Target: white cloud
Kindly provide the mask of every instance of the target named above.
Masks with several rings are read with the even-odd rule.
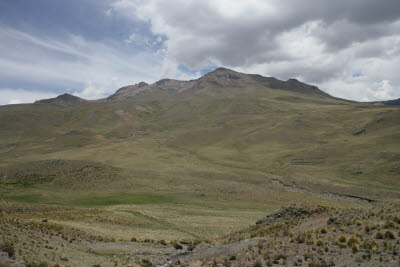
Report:
[[[25,83],[48,84],[54,85],[53,90],[64,91],[68,89],[76,95],[88,99],[93,99],[105,97],[113,93],[120,87],[144,81],[150,83],[166,77],[173,78],[195,78],[178,70],[178,65],[172,65],[165,61],[163,48],[156,50],[136,50],[128,49],[124,50],[117,46],[114,40],[110,40],[102,42],[96,42],[87,40],[82,36],[67,34],[62,39],[44,36],[38,36],[0,25],[0,70],[0,79],[7,80],[24,81]],[[154,43],[148,45],[156,45],[163,41],[156,36]],[[16,97],[14,102],[19,100],[19,91],[15,90]],[[40,91],[32,91],[31,97],[35,93],[41,98]],[[165,71],[166,66],[175,68],[173,70]],[[134,36],[138,40],[144,41],[140,36]],[[24,97],[23,101],[36,98]],[[3,105],[9,101],[2,101]],[[8,91],[9,95],[13,91]]]
[[[35,91],[20,89],[12,89],[0,88],[0,105],[12,104],[31,103],[37,100],[51,98],[56,96],[56,94],[49,92]]]
[[[194,69],[200,69],[212,63],[240,71],[260,74],[286,79],[294,77],[319,86],[335,96],[358,100],[376,100],[384,98],[400,97],[400,77],[396,74],[400,64],[400,1],[389,0],[384,3],[368,0],[338,1],[322,2],[318,0],[290,1],[271,0],[231,1],[222,0],[196,1],[173,0],[169,1],[155,0],[116,0],[112,5],[113,12],[122,16],[135,18],[150,23],[152,32],[156,35],[166,36],[165,47],[165,60],[163,64],[163,74],[173,75],[177,65],[181,64]],[[378,85],[382,80],[391,85],[391,89],[386,89],[384,94]],[[363,79],[354,79],[354,72],[362,72]]]
[[[22,81],[25,85],[30,83],[51,85],[58,91],[70,88],[70,92],[87,99],[93,99],[107,96],[120,87],[142,81],[150,83],[163,78],[190,79],[200,77],[200,72],[183,72],[179,65],[198,71],[211,65],[222,66],[249,73],[256,73],[281,79],[296,78],[315,85],[335,96],[357,100],[377,100],[400,97],[400,78],[398,71],[400,64],[400,0],[387,0],[383,2],[372,0],[332,1],[308,0],[268,0],[231,1],[223,0],[112,0],[103,12],[104,20],[114,20],[121,18],[132,23],[132,27],[118,40],[105,39],[93,41],[83,36],[66,33],[53,36],[23,31],[0,25],[0,80],[5,81]],[[139,26],[138,21],[143,25],[147,25],[151,32],[144,34]],[[8,82],[2,87],[10,87]]]

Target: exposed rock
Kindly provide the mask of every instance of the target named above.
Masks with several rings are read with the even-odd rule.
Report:
[[[257,221],[256,224],[266,224],[266,225],[274,223],[278,221],[279,220],[286,220],[294,218],[297,218],[302,216],[305,215],[309,216],[313,214],[319,214],[324,212],[327,211],[327,208],[323,207],[310,208],[299,206],[293,205],[291,206],[282,208],[276,212],[269,215],[265,218]]]
[[[367,130],[363,129],[352,133],[350,134],[354,136],[360,135],[367,132],[365,131]]]

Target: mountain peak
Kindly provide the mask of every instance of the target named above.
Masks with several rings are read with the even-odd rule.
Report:
[[[148,83],[142,81],[137,84],[125,86],[117,90],[116,93],[108,97],[109,100],[113,100],[117,99],[120,100],[127,97],[132,97],[146,89],[149,84],[146,84]]]
[[[140,88],[148,85],[147,83],[142,81],[143,82],[141,82],[136,85]]]
[[[228,79],[232,79],[236,80],[241,78],[240,75],[240,73],[226,68],[220,67],[213,71],[208,73],[199,79],[200,80],[209,78],[214,79],[223,79],[227,80]]]
[[[215,69],[214,72],[235,72],[232,70],[227,68],[221,67],[219,67]]]
[[[61,105],[61,106],[77,104],[83,102],[87,101],[83,99],[73,95],[66,93],[63,94],[58,96],[54,98],[46,99],[39,100],[34,102],[35,103],[44,104],[48,104]]]

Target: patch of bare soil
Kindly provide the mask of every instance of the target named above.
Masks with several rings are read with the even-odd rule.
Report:
[[[288,191],[301,193],[314,196],[319,197],[326,199],[338,201],[357,202],[361,203],[378,204],[379,204],[378,201],[371,199],[358,196],[355,196],[347,194],[342,194],[330,192],[313,192],[301,187],[300,187],[294,182],[291,184],[285,184],[280,181],[276,179],[273,179],[272,183],[276,186],[280,187]]]

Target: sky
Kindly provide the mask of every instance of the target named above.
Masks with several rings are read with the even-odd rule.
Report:
[[[87,99],[98,99],[113,94],[118,88],[143,81],[151,83],[164,78],[187,80],[197,78],[218,67],[226,67],[237,71],[275,77],[284,80],[294,78],[313,85],[336,97],[360,101],[386,100],[400,98],[400,0],[301,0],[248,0],[244,1],[222,0],[61,0],[0,0],[0,105],[32,102],[39,99],[54,97],[65,92]]]

